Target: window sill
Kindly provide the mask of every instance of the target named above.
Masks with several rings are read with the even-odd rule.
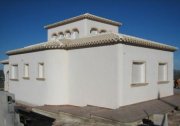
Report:
[[[165,84],[169,83],[169,81],[158,81],[158,84]]]
[[[16,81],[20,81],[17,79],[11,79],[9,80]]]
[[[44,78],[36,78],[36,80],[40,80],[44,81],[46,79]]]
[[[147,83],[132,83],[131,86],[134,87],[145,86],[149,84]]]
[[[31,78],[27,77],[23,77],[23,79],[29,80]]]

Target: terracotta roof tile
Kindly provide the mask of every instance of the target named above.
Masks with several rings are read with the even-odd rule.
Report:
[[[44,50],[51,49],[63,49],[67,50],[71,49],[84,48],[98,46],[109,45],[116,44],[120,43],[125,44],[136,46],[151,48],[162,50],[171,51],[175,51],[178,49],[175,47],[159,43],[152,41],[139,38],[122,34],[110,33],[105,33],[103,34],[96,35],[94,36],[90,36],[82,38],[74,39],[63,39],[60,41],[53,41],[45,42],[40,44],[29,46],[27,46],[27,47],[9,51],[7,53],[8,55],[12,55],[22,53],[26,53],[31,52]]]

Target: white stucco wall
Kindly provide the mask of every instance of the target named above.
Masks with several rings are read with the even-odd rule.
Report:
[[[123,87],[123,105],[126,105],[149,100],[156,99],[159,97],[157,96],[163,97],[173,95],[173,53],[171,52],[158,50],[146,48],[139,47],[126,45],[123,45],[123,51],[124,49],[123,56],[124,54],[123,59],[124,64],[123,69],[124,80]],[[133,87],[131,86],[132,82],[132,62],[134,61],[144,61],[146,65],[146,81],[148,84],[144,86]],[[160,84],[158,84],[158,65],[160,62],[164,62],[168,64],[168,83]]]
[[[69,104],[73,105],[84,106],[88,104],[98,106],[112,108],[117,108],[121,106],[132,104],[153,99],[157,99],[158,94],[162,97],[172,95],[173,93],[173,53],[171,52],[132,46],[119,44],[115,45],[97,47],[87,48],[68,50],[49,50],[30,53],[25,54],[13,55],[9,57],[9,64],[18,64],[19,68],[19,76],[18,81],[10,80],[9,90],[11,93],[15,93],[16,99],[25,102],[36,105],[42,105],[47,104],[54,105]],[[146,81],[148,84],[144,86],[133,87],[131,86],[132,82],[132,61],[145,61],[146,65]],[[168,65],[168,83],[162,84],[158,84],[158,62],[166,62]],[[43,62],[45,66],[45,80],[36,80],[38,71],[37,68],[39,62]],[[30,79],[28,80],[23,79],[23,65],[28,62],[30,69]]]
[[[72,34],[72,30],[74,29],[78,29],[79,31],[79,37],[82,38],[80,37],[85,37],[90,35],[90,32],[91,28],[97,28],[100,33],[100,30],[106,30],[107,32],[111,32],[118,33],[118,28],[119,28],[118,26],[114,26],[109,24],[103,23],[100,22],[87,19],[82,19],[84,20],[81,20],[67,24],[60,26],[59,26],[52,28],[48,29],[48,40],[52,40],[51,39],[52,34],[56,33],[57,35],[60,31],[61,32],[65,33],[66,30],[69,30]]]
[[[116,45],[114,46],[106,46],[91,48],[78,49],[68,51],[62,50],[51,50],[10,56],[10,64],[18,64],[19,70],[19,76],[18,81],[10,80],[10,86],[9,91],[15,94],[17,100],[36,105],[50,104],[54,105],[65,104],[69,104],[83,106],[88,104],[93,105],[105,107],[115,108],[121,104],[121,97],[120,93],[122,80],[122,72],[118,72],[122,69],[122,61],[122,49],[122,45]],[[37,66],[39,62],[43,62],[45,66],[45,80],[36,80],[37,76]],[[28,62],[30,69],[30,79],[28,80],[23,79],[23,65]]]
[[[118,32],[119,28],[120,27],[112,25],[99,22],[91,20],[85,19],[86,23],[85,21],[86,25],[86,31],[87,33],[86,34],[87,36],[91,34],[90,33],[91,28],[97,28],[98,30],[99,33],[101,30],[106,30],[108,32],[118,33],[119,31]]]
[[[53,104],[60,104],[67,103],[68,100],[67,95],[67,89],[66,78],[67,72],[66,67],[67,69],[66,56],[66,51],[62,50],[49,50],[45,51],[37,52],[32,53],[22,54],[10,56],[9,59],[10,65],[13,64],[18,64],[19,70],[19,74],[18,81],[10,80],[10,85],[9,90],[10,92],[15,94],[17,100],[36,105]],[[39,62],[44,63],[45,67],[45,80],[36,80],[38,73],[38,64]],[[23,68],[24,63],[28,63],[29,65],[29,70],[30,78],[29,80],[23,79]]]
[[[104,46],[91,48],[87,48],[74,50],[70,50],[68,53],[69,56],[68,61],[69,59],[68,67],[69,65],[68,74],[68,82],[70,86],[70,91],[69,89],[70,97],[70,103],[77,105],[83,106],[88,104],[91,105],[99,106],[104,107],[117,108],[121,103],[121,97],[122,97],[121,93],[122,79],[122,45],[118,45],[108,46]]]
[[[85,29],[86,31],[85,26],[85,20],[82,20],[74,22],[71,23],[56,27],[48,29],[47,32],[48,30],[48,40],[50,40],[53,33],[59,34],[57,33],[61,32],[65,33],[66,30],[70,30],[72,32],[73,29],[76,28],[79,30],[79,37],[83,37],[86,36],[86,32]]]

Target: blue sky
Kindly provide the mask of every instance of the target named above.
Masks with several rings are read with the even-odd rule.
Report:
[[[0,0],[0,60],[8,58],[5,54],[6,51],[45,41],[47,40],[47,31],[42,26],[49,24],[69,18],[75,16],[86,13],[90,13],[117,21],[122,22],[123,26],[120,28],[120,32],[126,34],[132,35],[172,45],[180,48],[180,0],[69,0],[65,1],[57,0]],[[176,69],[180,69],[180,51],[176,51],[174,59]]]

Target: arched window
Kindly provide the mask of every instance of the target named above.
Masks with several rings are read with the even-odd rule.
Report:
[[[98,29],[96,28],[91,28],[90,32],[93,36],[94,35],[98,34]]]
[[[71,37],[71,33],[68,29],[65,33],[65,38],[70,38]]]
[[[103,30],[100,31],[100,33],[106,33],[107,31],[103,29]]]
[[[73,29],[72,32],[72,38],[74,39],[79,38],[79,30],[77,29]]]
[[[53,33],[51,37],[51,40],[55,41],[57,38],[57,34],[55,33]]]
[[[59,32],[58,36],[58,40],[64,39],[64,35],[63,32]]]

